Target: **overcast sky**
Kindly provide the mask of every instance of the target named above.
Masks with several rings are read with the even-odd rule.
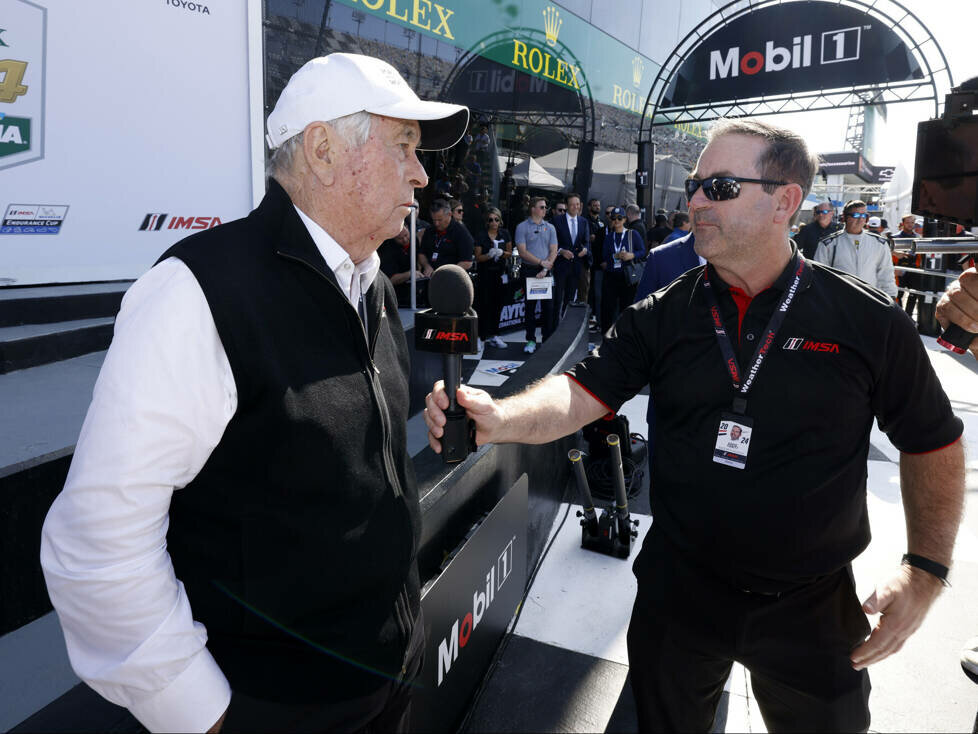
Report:
[[[900,0],[905,7],[920,18],[945,54],[955,85],[978,74],[978,0]],[[885,128],[878,133],[876,159],[869,162],[879,165],[895,165],[901,161],[911,173],[913,168],[917,123],[933,117],[933,104],[928,102],[895,104],[888,107],[888,119]],[[804,134],[813,148],[819,152],[843,151],[849,110],[831,110],[829,111],[800,113],[766,118]],[[913,34],[921,41],[926,37],[921,32]]]

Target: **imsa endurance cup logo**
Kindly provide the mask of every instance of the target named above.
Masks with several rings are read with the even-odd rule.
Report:
[[[0,29],[0,169],[22,164],[43,158],[45,37],[46,33],[46,9],[26,0],[10,0],[5,6]]]
[[[69,207],[65,205],[36,205],[10,204],[5,212],[0,227],[0,234],[58,234],[65,219]]]

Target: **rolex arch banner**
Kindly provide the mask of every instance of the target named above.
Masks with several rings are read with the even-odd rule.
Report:
[[[659,103],[661,109],[740,100],[845,87],[903,82],[923,79],[924,74],[904,41],[881,20],[859,9],[830,2],[808,1],[766,6],[737,17],[705,38],[679,66]]]

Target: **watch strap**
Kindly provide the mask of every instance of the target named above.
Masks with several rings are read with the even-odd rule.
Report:
[[[902,563],[918,568],[935,576],[946,586],[950,586],[947,576],[949,572],[948,567],[930,559],[916,554],[907,553],[902,556]]]

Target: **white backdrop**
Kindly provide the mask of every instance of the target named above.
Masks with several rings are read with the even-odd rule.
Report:
[[[0,116],[31,119],[31,151],[5,154],[4,144],[16,145],[17,131],[5,134],[4,119],[0,119],[0,214],[11,214],[0,225],[0,285],[93,281],[135,278],[148,269],[169,245],[198,229],[245,215],[253,204],[252,157],[253,146],[249,120],[262,117],[249,109],[249,47],[248,6],[245,0],[97,0],[0,0]],[[3,59],[28,63],[22,83],[28,89],[11,101]],[[9,225],[47,216],[55,223],[63,212],[64,217],[57,234],[23,234],[23,227]],[[167,215],[159,229],[139,231],[148,215]]]

